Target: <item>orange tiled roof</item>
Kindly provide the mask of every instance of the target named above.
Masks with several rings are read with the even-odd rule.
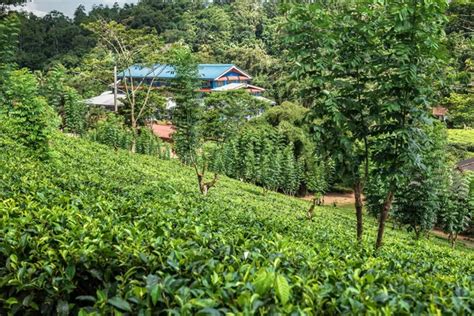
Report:
[[[155,123],[151,125],[153,132],[153,133],[159,137],[164,140],[171,140],[173,135],[176,130],[174,126],[175,125],[167,124],[159,124]]]
[[[438,107],[433,107],[432,112],[433,115],[436,116],[446,116],[448,111],[448,109],[444,107],[440,106],[436,106]]]

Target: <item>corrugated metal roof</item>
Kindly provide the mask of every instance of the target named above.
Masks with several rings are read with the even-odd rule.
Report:
[[[106,91],[100,95],[86,100],[84,102],[91,105],[95,105],[111,107],[114,106],[114,93],[110,91]],[[125,99],[126,95],[122,93],[118,93],[120,94],[117,94],[117,105],[119,106],[123,106],[123,102],[121,100]]]
[[[212,91],[226,91],[235,90],[246,87],[246,84],[242,83],[231,83],[226,85],[225,85],[212,89]]]
[[[152,67],[144,67],[135,65],[128,68],[124,72],[119,73],[119,77],[130,76],[134,78],[152,78],[167,79],[171,79],[176,77],[176,72],[173,66],[156,64]],[[226,72],[234,67],[237,69],[239,69],[232,64],[198,64],[198,70],[200,79],[208,80],[212,80],[218,78]]]

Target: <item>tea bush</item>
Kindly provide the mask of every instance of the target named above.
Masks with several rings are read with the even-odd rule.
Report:
[[[474,149],[474,130],[472,129],[449,129],[447,130],[448,134],[448,139],[450,143],[455,143],[469,145],[473,147]]]
[[[448,129],[448,135],[449,149],[457,160],[462,160],[472,158],[474,157],[474,130],[470,129]]]
[[[265,195],[255,186],[223,177],[207,197],[199,194],[193,170],[175,161],[163,161],[154,157],[129,153],[85,140],[56,135],[52,143],[52,158],[47,164],[17,153],[14,145],[1,145],[0,154],[0,263],[0,314],[80,314],[176,315],[273,314],[472,314],[474,307],[474,252],[464,248],[450,249],[446,242],[434,240],[413,240],[412,236],[401,231],[388,229],[384,247],[376,254],[372,247],[376,229],[374,221],[368,217],[365,237],[359,246],[354,240],[353,215],[344,209],[318,207],[312,222],[303,218],[309,202],[270,192]]]

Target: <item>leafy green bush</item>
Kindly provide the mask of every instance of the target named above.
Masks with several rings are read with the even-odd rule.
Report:
[[[98,121],[94,129],[90,130],[85,137],[96,142],[107,145],[115,149],[120,149],[131,150],[134,136],[133,131],[126,126],[123,122],[123,118],[112,113],[107,113],[105,119]],[[169,145],[162,142],[160,138],[153,134],[152,130],[147,127],[142,127],[136,136],[136,152],[142,154],[154,156],[157,156],[162,159],[171,159],[171,149]]]
[[[57,135],[53,142],[54,155],[50,163],[42,163],[11,151],[0,153],[0,263],[0,314],[113,314],[126,313],[135,315],[158,314],[310,314],[315,313],[338,314],[390,313],[395,314],[470,314],[474,303],[473,280],[474,253],[468,249],[450,249],[447,244],[434,241],[416,241],[401,231],[388,229],[385,247],[375,253],[372,245],[375,238],[375,221],[367,220],[366,233],[360,245],[354,245],[353,215],[346,211],[334,208],[317,208],[312,223],[302,217],[308,206],[305,201],[273,193],[263,195],[252,185],[223,177],[207,196],[201,196],[195,188],[195,171],[175,161],[163,161],[150,156],[134,155],[80,139]]]
[[[105,119],[98,122],[95,129],[90,130],[85,137],[96,142],[107,145],[115,149],[123,149],[130,150],[132,146],[133,137],[133,133],[125,126],[121,117],[116,115],[112,113],[108,113]]]
[[[64,130],[67,132],[76,134],[81,135],[85,133],[86,129],[86,118],[87,110],[86,105],[81,99],[77,91],[66,86],[64,96],[64,119],[63,117],[64,125]]]
[[[474,157],[474,130],[468,129],[448,129],[448,142],[449,140],[448,149],[449,151],[456,161],[462,160]]]
[[[440,219],[439,221],[445,233],[447,233],[452,244],[454,245],[459,234],[464,232],[468,227],[473,225],[474,213],[474,191],[471,187],[472,183],[471,174],[464,174],[455,169],[450,177],[450,181],[443,207],[440,212]]]
[[[472,147],[472,151],[474,151],[474,129],[449,129],[447,130],[448,134],[448,139],[450,143],[462,144],[469,145]]]
[[[456,128],[460,128],[467,127],[474,128],[474,95],[471,93],[461,94],[457,93],[453,93],[443,101],[448,108],[448,124]]]
[[[15,141],[23,145],[33,154],[38,157],[47,158],[49,155],[49,143],[51,134],[58,124],[57,117],[52,109],[43,98],[39,96],[36,79],[32,74],[25,70],[12,71],[8,74],[7,83],[2,90],[0,94],[0,113],[1,123],[0,132]]]
[[[61,128],[67,132],[82,135],[86,130],[86,121],[87,109],[86,105],[76,90],[66,85],[66,68],[60,64],[55,64],[44,77],[40,77],[40,94],[45,97],[49,105],[52,106],[61,117],[62,121]]]
[[[153,134],[153,132],[150,128],[146,127],[142,127],[137,137],[136,146],[137,153],[161,157],[159,158],[164,159],[170,159],[171,151],[170,147],[162,142],[160,138]]]

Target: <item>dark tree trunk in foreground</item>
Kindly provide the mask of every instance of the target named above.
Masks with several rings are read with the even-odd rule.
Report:
[[[382,245],[383,236],[385,227],[385,223],[388,216],[389,211],[392,205],[394,195],[392,191],[389,191],[385,200],[382,211],[379,218],[379,223],[377,239],[376,244],[376,249],[379,249]]]
[[[357,225],[357,238],[359,241],[362,239],[363,231],[363,211],[362,190],[362,183],[358,180],[354,185],[355,207],[356,211]]]

